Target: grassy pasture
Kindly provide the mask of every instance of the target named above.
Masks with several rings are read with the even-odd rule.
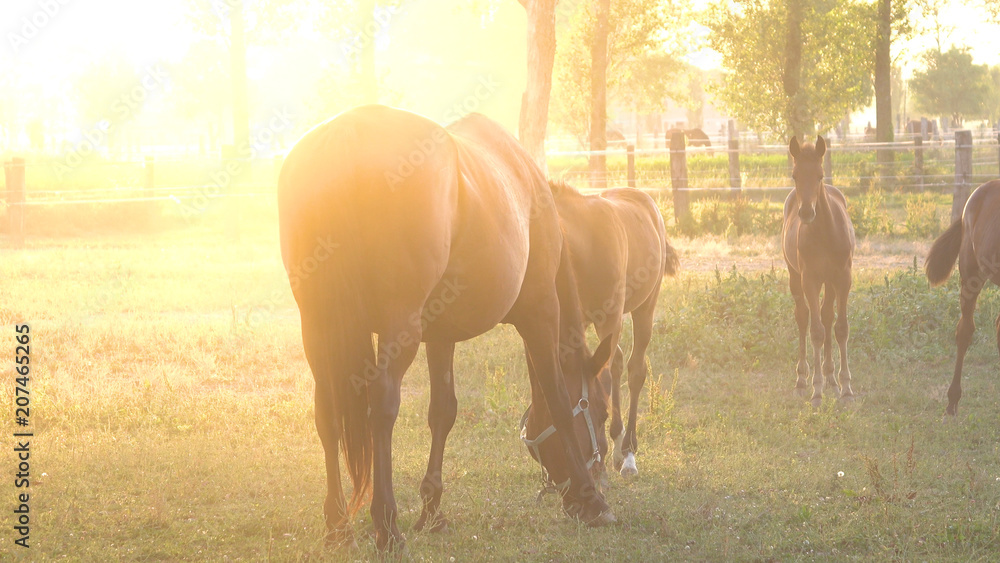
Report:
[[[759,267],[736,270],[697,267],[665,283],[649,358],[653,375],[641,400],[639,476],[629,482],[613,474],[607,496],[620,521],[610,529],[590,530],[565,518],[551,495],[537,502],[538,470],[517,438],[516,422],[528,403],[528,379],[518,336],[506,326],[459,346],[456,364],[459,416],[446,450],[444,507],[452,528],[443,534],[413,533],[430,436],[425,423],[429,386],[422,352],[404,380],[404,399],[395,434],[395,488],[411,559],[436,561],[609,559],[615,561],[994,560],[1000,547],[1000,387],[993,323],[1000,309],[996,290],[987,289],[979,302],[976,339],[966,361],[965,392],[957,419],[943,421],[958,311],[957,280],[932,291],[916,268],[880,268],[877,254],[889,246],[862,245],[872,267],[858,268],[851,311],[854,387],[861,397],[849,406],[828,399],[817,411],[793,393],[795,338],[786,272],[765,265],[779,262],[773,239],[735,239],[732,254],[755,261]],[[32,323],[32,545],[30,552],[12,545],[10,525],[5,525],[0,560],[374,560],[366,512],[356,520],[361,550],[329,554],[322,545],[323,460],[312,420],[312,381],[302,351],[296,310],[280,265],[273,223],[262,221],[257,232],[245,223],[241,243],[205,229],[67,239],[35,239],[27,251],[3,251],[0,269],[0,327],[13,336],[13,323]],[[698,239],[686,242],[682,266],[707,263],[701,253],[730,242]],[[0,402],[14,412],[11,361],[5,360]],[[14,484],[5,479],[0,496],[9,523]],[[10,448],[1,463],[15,466]]]

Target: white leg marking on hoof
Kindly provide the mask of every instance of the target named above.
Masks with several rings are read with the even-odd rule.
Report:
[[[621,470],[621,475],[624,477],[631,477],[636,476],[638,472],[634,456],[630,451],[625,458]]]

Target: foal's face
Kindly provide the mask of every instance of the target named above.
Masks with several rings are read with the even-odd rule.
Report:
[[[802,222],[806,224],[810,223],[816,218],[816,203],[823,185],[824,178],[823,159],[826,149],[826,143],[822,137],[818,136],[815,145],[807,143],[800,146],[796,137],[793,136],[789,144],[789,150],[794,162],[792,176],[794,181],[796,193],[800,204],[798,214]]]

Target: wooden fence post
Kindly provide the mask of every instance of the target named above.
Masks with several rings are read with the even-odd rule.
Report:
[[[26,200],[25,161],[22,157],[14,157],[4,165],[7,193],[6,197],[8,205],[8,232],[13,248],[20,248],[24,246],[24,204]]]
[[[154,166],[154,156],[146,156],[144,162],[144,170],[145,174],[144,187],[144,197],[152,197],[154,194],[155,181]]]
[[[955,173],[953,203],[951,215],[952,222],[961,218],[963,210],[971,189],[972,163],[972,130],[955,130]]]
[[[728,122],[728,154],[729,168],[730,192],[731,197],[735,198],[741,193],[741,182],[739,156],[739,139],[735,121],[730,119]]]
[[[914,136],[914,172],[917,178],[917,185],[922,191],[924,188],[924,154],[922,144],[923,140],[922,135]]]
[[[1000,133],[997,134],[998,148],[998,164],[1000,164]]]
[[[630,144],[626,146],[627,152],[627,186],[634,189],[636,186],[635,153],[635,146]]]
[[[690,212],[689,205],[686,154],[684,133],[676,130],[672,135],[670,141],[670,165],[675,219],[678,223],[689,216]]]
[[[829,137],[825,138],[826,149],[824,155],[823,170],[824,168],[824,180],[827,185],[833,185],[832,166],[832,147],[830,143]]]

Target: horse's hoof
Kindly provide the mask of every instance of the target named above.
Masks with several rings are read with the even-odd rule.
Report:
[[[797,385],[794,390],[795,393],[800,397],[804,398],[808,395],[809,391],[808,387],[804,386],[799,386]]]
[[[611,509],[607,509],[599,514],[597,517],[587,522],[587,526],[596,528],[614,524],[617,520]]]
[[[811,400],[811,402],[812,406],[816,409],[820,408],[822,404],[822,396],[814,396]]]
[[[413,529],[418,532],[426,530],[433,533],[448,531],[448,520],[439,513],[429,516],[425,513],[422,513],[417,522],[414,524]]]
[[[376,533],[376,548],[379,553],[390,555],[404,557],[407,552],[407,547],[405,539],[402,534],[389,534],[387,538]]]
[[[629,453],[626,457],[622,466],[620,470],[621,477],[629,478],[637,476],[638,472],[634,456],[635,454]]]
[[[325,544],[328,549],[335,550],[356,550],[359,546],[351,530],[328,530],[325,539]]]
[[[624,461],[624,457],[613,456],[613,466],[616,472],[617,471],[621,471]]]

